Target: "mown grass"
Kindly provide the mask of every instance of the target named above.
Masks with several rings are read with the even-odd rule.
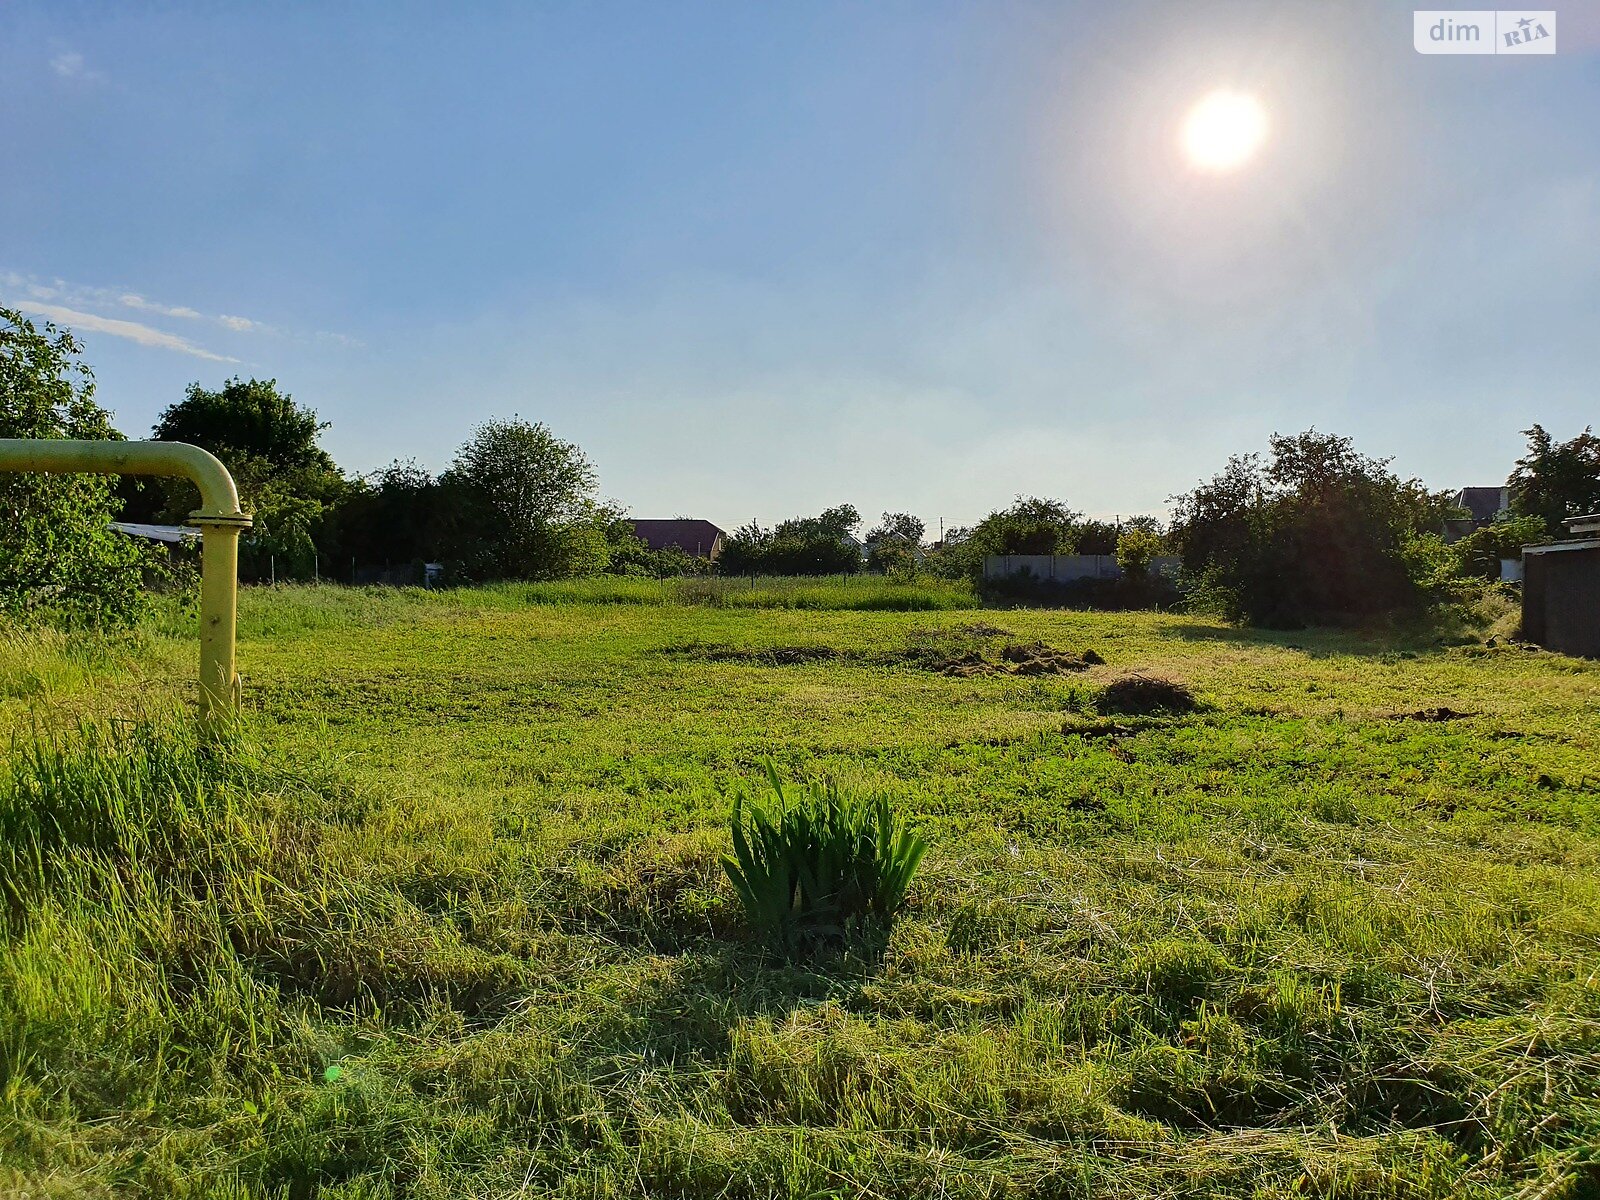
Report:
[[[1600,1178],[1600,666],[1527,650],[1327,633],[1258,634],[1172,615],[889,611],[626,601],[535,587],[444,593],[301,589],[247,592],[240,649],[250,713],[234,741],[202,746],[171,707],[190,685],[192,648],[177,612],[123,643],[14,634],[0,654],[0,719],[16,739],[0,799],[0,1193],[201,1196],[1587,1196]],[[892,797],[932,845],[891,939],[793,965],[761,953],[719,868],[733,792],[772,759],[789,777],[824,776]],[[939,675],[914,653],[938,626],[963,643],[1008,637],[1106,660],[1059,674]],[[1133,670],[1187,682],[1202,706],[1181,716],[1100,716],[1098,690]]]

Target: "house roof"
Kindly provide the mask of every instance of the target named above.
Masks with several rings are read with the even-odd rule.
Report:
[[[1600,513],[1593,513],[1565,519],[1564,523],[1569,531],[1573,533],[1600,533]]]
[[[200,530],[192,527],[159,525],[112,521],[110,527],[128,535],[170,544],[178,544],[200,538]]]
[[[1600,539],[1591,539],[1582,540],[1523,547],[1522,552],[1524,556],[1566,552],[1600,552]]]
[[[1490,521],[1500,512],[1505,509],[1507,500],[1507,489],[1502,486],[1492,487],[1464,487],[1457,493],[1456,503],[1470,512],[1473,519],[1482,522]]]
[[[636,519],[632,522],[636,536],[640,537],[653,551],[675,546],[691,554],[708,556],[712,554],[719,539],[725,536],[725,532],[708,520],[676,518],[672,519]]]

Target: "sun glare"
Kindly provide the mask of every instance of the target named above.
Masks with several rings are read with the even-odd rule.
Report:
[[[1256,153],[1267,135],[1267,121],[1264,109],[1253,95],[1229,91],[1216,91],[1203,98],[1189,111],[1182,125],[1181,143],[1184,154],[1191,164],[1200,169],[1219,172],[1232,170],[1244,164]]]

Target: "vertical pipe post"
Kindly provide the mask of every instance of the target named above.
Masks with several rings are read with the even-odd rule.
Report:
[[[238,712],[240,685],[236,664],[237,592],[238,546],[240,534],[249,521],[200,512],[191,514],[190,521],[202,530],[202,569],[200,607],[200,638],[199,695],[201,720],[206,726],[220,726]]]

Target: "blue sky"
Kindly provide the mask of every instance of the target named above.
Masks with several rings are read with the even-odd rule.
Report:
[[[1021,492],[1055,496],[1097,516],[1152,511],[1275,431],[1335,430],[1438,487],[1500,482],[1533,420],[1569,437],[1600,412],[1600,5],[1559,9],[1557,56],[1419,56],[1412,50],[1410,5],[1162,4],[943,4],[161,5],[7,4],[0,8],[0,300],[76,327],[121,428],[138,437],[190,381],[268,375],[333,423],[324,443],[353,472],[412,456],[437,470],[479,420],[514,414],[544,421],[591,454],[605,492],[642,516],[697,515],[730,527],[842,503],[966,524]],[[1196,171],[1178,151],[1178,128],[1191,105],[1218,87],[1256,95],[1269,118],[1261,153],[1226,176]]]

